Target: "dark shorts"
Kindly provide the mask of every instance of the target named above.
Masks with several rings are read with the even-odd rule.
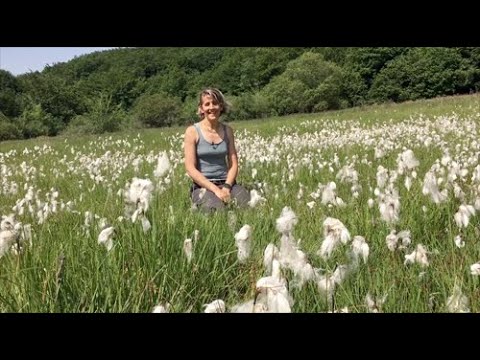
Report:
[[[203,190],[198,184],[194,183],[191,185],[190,192],[191,198],[194,204],[199,207],[203,210],[209,211],[214,210],[221,209],[225,208],[225,203],[221,200],[212,192],[208,190]],[[249,191],[242,186],[234,182],[233,186],[232,184],[231,195],[232,201],[236,203],[240,207],[247,207],[250,200],[250,195]],[[220,181],[212,181],[215,185],[220,186],[224,184],[225,180]]]
[[[192,194],[195,190],[200,189],[201,189],[201,186],[200,186],[194,182],[193,182],[190,188],[190,194]],[[218,186],[220,186],[224,184],[226,180],[213,180],[215,181],[210,180],[212,183]],[[234,184],[232,186],[236,184],[236,182],[234,182]]]

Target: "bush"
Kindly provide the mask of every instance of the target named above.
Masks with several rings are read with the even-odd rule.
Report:
[[[342,105],[339,107],[344,108],[350,106],[354,106],[365,105],[368,92],[367,84],[363,80],[359,72],[349,69],[343,69],[340,82],[341,84],[341,94],[340,96],[342,100],[340,101]]]
[[[184,102],[180,112],[179,121],[178,125],[183,125],[192,124],[198,121],[199,121],[199,117],[197,113],[198,107],[198,99],[195,97],[187,97]]]
[[[267,98],[269,103],[278,115],[285,115],[300,112],[309,112],[321,109],[336,109],[340,107],[343,87],[342,69],[337,65],[331,62],[325,61],[319,53],[306,52],[296,59],[289,63],[284,73],[274,79],[260,92]]]
[[[298,80],[290,80],[285,77],[279,76],[266,86],[262,91],[262,95],[268,99],[268,103],[270,104],[275,115],[286,115],[299,112],[306,112],[308,105],[305,97],[305,93],[308,89],[305,84]]]
[[[16,77],[11,74],[10,72],[0,69],[0,111],[6,116],[13,117],[17,117],[21,113],[20,94],[20,85]]]
[[[254,93],[246,93],[240,96],[231,98],[232,106],[232,112],[229,114],[227,116],[229,120],[241,120],[261,118],[270,116],[274,114],[274,112],[268,99],[265,95],[259,92]]]
[[[182,110],[182,104],[180,100],[165,93],[159,93],[157,94],[141,96],[137,101],[134,107],[133,113],[135,118],[144,125],[151,127],[157,127],[170,126],[181,122]]]
[[[6,116],[0,111],[0,141],[11,140],[17,139],[21,138],[21,133],[17,126],[11,122],[9,118]]]
[[[101,134],[108,132],[115,132],[132,126],[131,119],[123,109],[120,104],[116,105],[113,104],[111,96],[107,95],[102,95],[99,98],[88,103],[89,111],[85,114],[76,116],[71,120],[67,129],[66,133]]]
[[[415,48],[393,60],[375,77],[368,97],[377,100],[384,101],[388,100],[399,101],[414,100],[422,98],[431,98],[436,96],[453,94],[463,92],[468,89],[467,82],[472,78],[471,74],[473,70],[467,60],[463,59],[460,54],[453,49],[447,48]]]
[[[44,135],[47,136],[56,136],[62,127],[62,122],[45,111],[40,104],[35,104],[29,101],[17,121],[21,132],[24,138],[31,138]]]

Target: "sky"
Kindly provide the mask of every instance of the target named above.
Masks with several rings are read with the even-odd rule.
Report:
[[[42,71],[46,65],[52,65],[56,63],[69,61],[75,57],[97,51],[101,51],[115,48],[111,47],[0,47],[0,69],[7,70],[15,76],[32,71]]]

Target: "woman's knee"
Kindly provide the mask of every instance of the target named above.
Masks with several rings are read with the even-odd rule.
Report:
[[[235,199],[236,202],[238,206],[247,206],[247,205],[250,200],[250,193],[243,186],[236,184],[232,187],[231,195],[233,199]]]
[[[224,204],[213,192],[207,191],[204,189],[197,189],[192,194],[192,202],[203,210],[207,211],[218,210],[222,209],[226,206]]]
[[[209,196],[201,205],[203,209],[208,210],[220,210],[226,207],[222,200],[219,199],[216,195],[212,193],[212,196]]]

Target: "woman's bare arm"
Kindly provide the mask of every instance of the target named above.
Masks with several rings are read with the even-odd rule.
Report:
[[[229,126],[224,126],[227,132],[226,136],[228,137],[228,163],[229,169],[227,175],[226,183],[232,185],[235,181],[238,174],[238,159],[235,144],[233,129]]]

